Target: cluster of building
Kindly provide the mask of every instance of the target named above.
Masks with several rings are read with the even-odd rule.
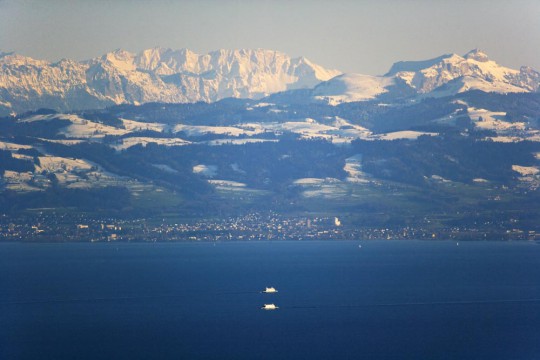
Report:
[[[249,213],[242,216],[198,219],[182,222],[169,222],[164,219],[126,219],[89,217],[82,214],[58,214],[54,212],[43,212],[15,218],[0,214],[0,240],[9,241],[37,241],[41,242],[54,241],[64,242],[83,241],[99,242],[124,241],[258,241],[267,240],[382,240],[430,239],[485,240],[540,240],[540,233],[533,230],[513,229],[504,229],[489,227],[476,228],[472,227],[465,228],[453,227],[435,229],[421,226],[415,227],[369,227],[348,223],[336,217],[326,216],[288,216],[272,212],[264,213]]]

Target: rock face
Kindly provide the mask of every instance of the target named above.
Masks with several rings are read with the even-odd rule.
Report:
[[[327,70],[303,58],[292,58],[280,52],[265,50],[219,50],[208,54],[200,55],[186,49],[178,50],[155,48],[134,54],[120,49],[91,60],[80,62],[67,60],[51,63],[11,53],[0,53],[0,114],[18,113],[45,107],[63,111],[103,107],[123,103],[136,104],[155,101],[172,103],[205,101],[212,102],[228,97],[247,98],[260,98],[269,94],[290,89],[310,88],[341,73],[336,70]]]

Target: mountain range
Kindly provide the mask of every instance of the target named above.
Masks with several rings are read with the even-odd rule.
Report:
[[[202,56],[186,49],[177,50],[154,48],[135,54],[120,49],[87,61],[78,62],[66,59],[53,63],[10,53],[0,53],[0,114],[18,113],[45,107],[61,111],[101,108],[116,104],[138,104],[150,102],[183,103],[203,101],[212,102],[228,97],[245,98],[260,98],[269,94],[290,89],[310,88],[341,73],[336,70],[328,70],[311,62],[305,58],[292,58],[280,52],[265,50],[218,50]]]
[[[153,102],[174,103],[213,102],[226,98],[260,99],[273,94],[304,103],[323,103],[334,105],[345,102],[366,101],[378,101],[385,102],[449,96],[471,90],[502,93],[538,92],[540,85],[540,73],[529,67],[522,67],[518,70],[501,66],[477,49],[462,56],[450,54],[423,61],[403,61],[395,63],[384,76],[345,74],[337,70],[326,69],[303,57],[292,58],[278,51],[264,50],[220,50],[201,55],[186,49],[177,50],[154,48],[135,54],[122,50],[117,50],[93,59],[79,62],[67,59],[52,63],[12,53],[0,53],[0,115],[16,114],[48,107],[59,112],[101,108],[121,104],[139,104]]]

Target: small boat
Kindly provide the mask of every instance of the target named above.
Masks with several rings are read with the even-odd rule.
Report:
[[[278,291],[273,287],[266,287],[264,291],[262,292],[265,293],[277,293]]]
[[[260,308],[262,309],[265,310],[275,310],[280,309],[274,304],[264,304],[264,306]]]

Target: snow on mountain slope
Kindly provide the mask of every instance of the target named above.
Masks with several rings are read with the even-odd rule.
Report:
[[[51,63],[10,53],[0,53],[0,115],[6,115],[12,112],[18,113],[45,107],[61,111],[104,107],[114,104],[156,102],[181,103],[202,101],[211,102],[228,97],[249,98],[260,98],[272,93],[289,89],[308,88],[342,73],[336,70],[329,70],[317,65],[302,57],[294,59],[280,52],[267,50],[220,50],[201,55],[186,49],[178,50],[155,48],[135,54],[122,50],[117,50],[96,58],[82,62],[67,60]]]
[[[202,136],[208,134],[214,134],[236,136],[243,135],[252,136],[260,133],[264,130],[261,129],[251,130],[233,126],[227,126],[223,127],[217,126],[203,126],[189,125],[179,124],[175,126],[173,130],[175,133],[182,132],[189,136]]]
[[[147,130],[159,132],[163,132],[164,130],[168,128],[168,126],[164,124],[158,123],[148,123],[125,119],[120,119],[122,122],[125,129],[131,131],[140,131]]]
[[[398,74],[396,73],[412,72],[412,73],[420,71],[423,69],[431,67],[453,56],[453,54],[446,54],[435,58],[426,60],[414,61],[401,61],[394,63],[388,72],[384,76],[392,76]]]
[[[450,96],[470,90],[480,90],[485,92],[508,93],[517,93],[528,92],[528,90],[502,81],[492,81],[492,82],[470,76],[464,76],[452,80],[438,87],[432,91],[424,94],[424,97],[441,97]]]
[[[26,171],[22,172],[6,170],[0,178],[0,183],[7,189],[15,191],[37,191],[46,189],[52,186],[50,175],[54,174],[54,178],[63,186],[71,188],[84,188],[108,186],[114,186],[120,183],[125,183],[128,179],[104,170],[100,165],[89,160],[58,156],[47,154],[42,154],[36,157],[16,153],[16,149],[33,149],[42,153],[44,149],[40,146],[34,147],[26,145],[22,145],[0,142],[0,149],[4,144],[3,149],[10,150],[14,158],[25,160],[34,164],[34,171]]]
[[[175,138],[163,138],[141,137],[127,137],[129,138],[124,138],[118,141],[118,143],[112,146],[117,150],[124,150],[136,145],[141,145],[145,147],[149,144],[154,144],[164,146],[182,146],[187,145],[192,143],[183,139]]]
[[[200,164],[193,167],[193,173],[200,174],[206,177],[213,177],[217,175],[217,170],[218,170],[217,166],[213,165],[208,165]]]
[[[493,130],[499,133],[504,133],[513,130],[513,131],[520,130],[525,130],[526,124],[522,122],[509,122],[505,120],[506,114],[505,112],[495,112],[484,109],[478,109],[470,106],[467,110],[469,116],[474,123],[476,127],[486,130]]]
[[[525,176],[532,175],[536,175],[540,173],[540,169],[538,167],[532,166],[525,166],[513,165],[512,168],[512,170],[518,172],[520,175]]]
[[[51,63],[15,54],[1,53],[0,58],[0,115],[6,115],[12,112],[20,112],[42,108],[52,108],[62,111],[70,110],[74,108],[90,108],[107,106],[113,103],[87,86],[86,81],[86,66],[71,60],[62,60],[56,63]]]
[[[46,171],[51,173],[60,172],[88,171],[90,171],[96,165],[85,160],[79,159],[71,159],[62,157],[52,156],[39,156],[39,166],[36,166],[36,172]]]
[[[85,120],[73,123],[59,133],[66,135],[67,138],[101,138],[107,135],[123,135],[128,132],[125,130]]]
[[[32,147],[28,145],[25,145],[8,142],[2,141],[0,141],[0,150],[16,151],[20,149],[31,149]]]
[[[489,59],[486,54],[477,49],[462,56],[454,54],[426,61],[430,66],[411,71],[418,62],[414,62],[411,66],[405,63],[390,70],[389,74],[405,81],[420,93],[428,93],[458,78],[462,79],[463,86],[455,90],[459,92],[475,89],[486,91],[499,92],[532,92],[537,91],[540,84],[540,74],[529,68],[523,67],[519,70],[511,69],[500,65]],[[406,70],[394,72],[400,68]]]
[[[316,86],[310,94],[312,101],[321,101],[334,105],[344,102],[362,101],[380,99],[382,95],[387,99],[396,99],[410,97],[438,97],[449,96],[471,90],[480,90],[486,92],[508,93],[525,92],[538,92],[540,87],[540,73],[529,67],[522,67],[518,70],[504,67],[489,59],[487,55],[479,50],[473,50],[463,56],[453,54],[445,55],[432,59],[421,61],[403,61],[394,64],[388,73],[383,76],[372,76],[356,74],[344,74]]]
[[[303,178],[295,181],[294,184],[300,186],[302,190],[302,197],[309,198],[336,199],[343,198],[350,196],[347,185],[338,179],[332,178]]]
[[[362,171],[362,158],[363,158],[362,154],[357,154],[344,160],[345,162],[344,170],[348,175],[345,181],[356,183],[369,183],[368,175]]]
[[[403,139],[414,140],[421,136],[437,136],[440,134],[436,133],[427,132],[411,131],[396,131],[398,132],[394,132],[382,134],[374,136],[375,139],[382,140],[394,140]]]
[[[371,100],[384,93],[388,92],[388,87],[395,84],[395,79],[391,77],[383,77],[355,74],[343,74],[320,84],[314,88],[313,93],[314,98],[325,102],[331,105],[336,105],[343,102],[353,102],[358,101]]]
[[[280,140],[274,139],[249,138],[241,138],[237,139],[233,138],[223,138],[225,139],[221,139],[211,140],[203,142],[199,142],[199,144],[203,144],[211,146],[230,145],[241,145],[257,143],[270,142],[277,142]]]
[[[63,120],[68,122],[66,126],[60,129],[59,134],[65,135],[68,138],[83,139],[98,138],[102,138],[107,135],[113,135],[118,136],[126,134],[131,131],[128,129],[123,129],[91,121],[80,117],[74,114],[53,114],[49,115],[36,115],[20,119],[19,122],[25,123],[41,121]]]

